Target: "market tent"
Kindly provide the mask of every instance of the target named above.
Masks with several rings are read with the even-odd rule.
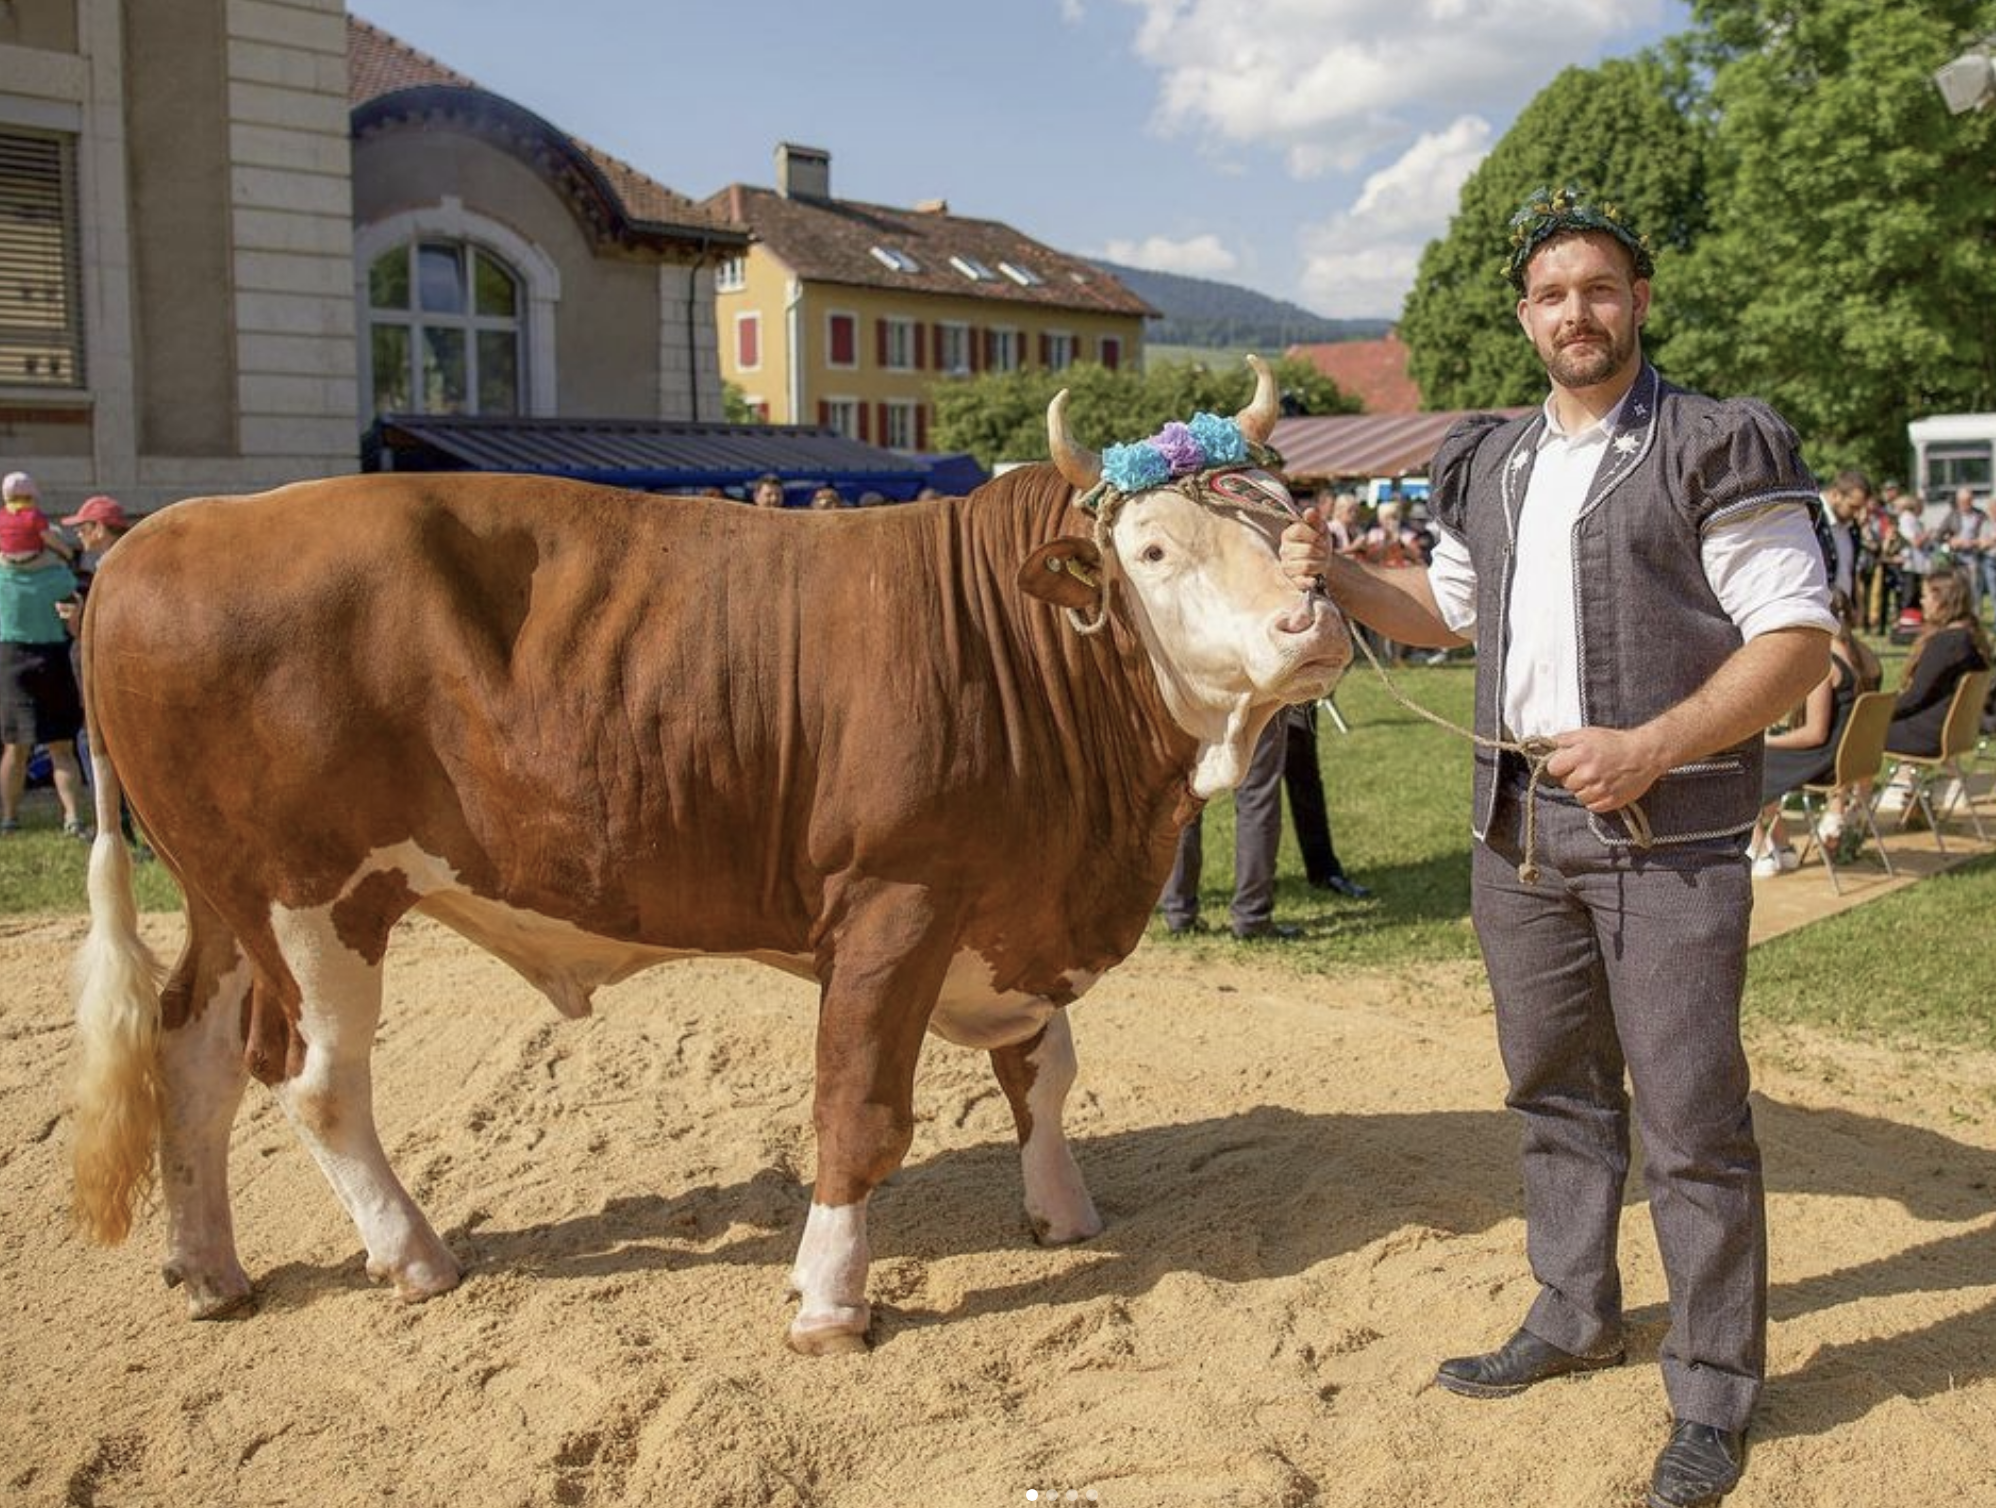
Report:
[[[924,485],[952,491],[934,480],[937,461],[956,459],[911,456],[861,443],[822,427],[632,420],[416,415],[384,415],[363,437],[363,469],[370,471],[487,471],[557,476],[644,490],[687,491],[711,487],[744,491],[769,472],[783,480],[791,501],[802,503],[816,485],[835,485],[851,502],[869,490],[894,501],[912,498]]]

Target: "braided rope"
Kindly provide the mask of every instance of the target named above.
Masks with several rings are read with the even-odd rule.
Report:
[[[1540,735],[1514,741],[1479,734],[1415,703],[1400,690],[1363,635],[1353,630],[1349,636],[1356,641],[1391,698],[1404,709],[1434,725],[1468,740],[1477,746],[1518,755],[1526,763],[1528,776],[1523,825],[1523,855],[1517,871],[1521,884],[1536,885],[1542,873],[1536,861],[1536,796],[1547,763],[1558,747],[1551,739]],[[1636,848],[1649,849],[1654,837],[1640,802],[1632,801],[1619,809]]]

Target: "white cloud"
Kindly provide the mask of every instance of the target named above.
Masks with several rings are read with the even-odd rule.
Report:
[[[1351,207],[1303,230],[1304,267],[1298,281],[1305,304],[1332,317],[1396,316],[1427,242],[1445,231],[1464,181],[1491,148],[1492,126],[1481,117],[1465,114],[1443,130],[1421,136],[1397,161],[1367,178]]]
[[[1507,119],[1562,67],[1595,60],[1612,38],[1653,27],[1664,12],[1664,0],[1123,0],[1143,13],[1135,43],[1136,55],[1159,74],[1155,125],[1167,134],[1214,134],[1228,143],[1258,145],[1280,152],[1295,177],[1350,170],[1368,158],[1400,147],[1436,108]]]
[[[1105,244],[1100,254],[1109,261],[1149,270],[1196,276],[1211,277],[1234,271],[1239,265],[1239,258],[1222,244],[1217,235],[1206,233],[1188,239],[1175,241],[1162,236],[1151,236],[1140,242],[1126,239],[1112,239]]]

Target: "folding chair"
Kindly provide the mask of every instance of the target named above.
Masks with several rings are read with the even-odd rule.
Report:
[[[1831,844],[1818,841],[1818,800],[1841,790],[1845,792],[1845,825],[1860,821],[1888,877],[1894,873],[1874,817],[1877,778],[1886,756],[1884,746],[1897,698],[1891,693],[1876,691],[1856,695],[1836,747],[1831,775],[1825,782],[1806,784],[1800,788],[1806,834],[1800,857],[1806,859],[1811,847],[1820,847],[1834,893],[1842,892]]]
[[[1988,841],[1968,787],[1968,769],[1964,755],[1972,762],[1976,750],[1981,712],[1993,672],[1984,670],[1965,674],[1958,681],[1943,724],[1939,753],[1931,757],[1888,752],[1895,778],[1902,767],[1911,769],[1911,794],[1899,824],[1903,830],[1915,806],[1923,813],[1942,853],[1946,851],[1941,825],[1959,799],[1966,810],[1979,841]],[[1951,776],[1953,784],[1945,788],[1938,811],[1932,798],[1932,785],[1941,775]]]

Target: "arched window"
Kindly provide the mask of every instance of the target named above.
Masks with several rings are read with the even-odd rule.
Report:
[[[383,250],[368,265],[367,294],[372,412],[511,415],[528,411],[523,344],[526,299],[520,275],[496,252],[472,240],[423,236]]]

